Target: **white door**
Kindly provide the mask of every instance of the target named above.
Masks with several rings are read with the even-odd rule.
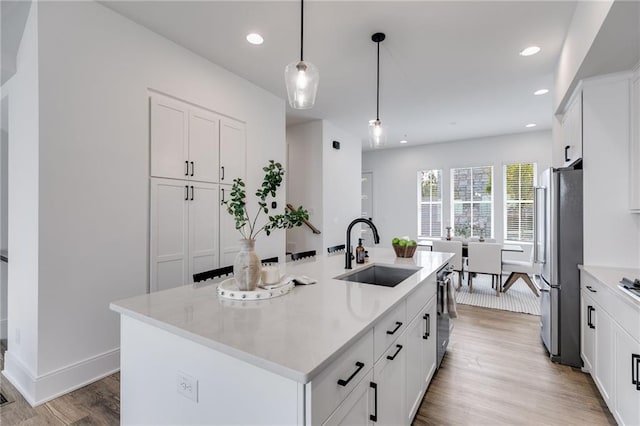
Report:
[[[151,159],[151,176],[158,177],[180,179],[187,179],[190,172],[188,161],[188,112],[186,105],[160,96],[155,96],[150,99],[151,116],[150,131]]]
[[[640,425],[640,343],[634,339],[625,331],[617,325],[614,326],[615,338],[615,411],[616,417],[621,425]]]
[[[598,305],[594,305],[595,311],[592,311],[592,322],[595,327],[595,347],[596,353],[594,358],[595,362],[595,380],[605,401],[609,405],[613,396],[614,384],[614,324],[610,316]]]
[[[223,118],[220,122],[220,183],[233,184],[233,179],[238,178],[246,179],[246,145],[245,128],[244,124],[230,119]]]
[[[150,276],[151,281],[150,286],[151,292],[176,287],[191,282],[188,278],[188,204],[189,190],[187,182],[166,179],[152,178],[151,183],[150,240]]]
[[[372,371],[370,371],[345,399],[327,420],[322,424],[325,426],[336,425],[361,426],[375,424],[371,422],[371,415],[375,414],[374,410],[372,392],[374,392],[371,386],[372,375]]]
[[[218,268],[219,264],[218,248],[219,228],[219,195],[218,185],[214,184],[191,182],[189,187],[190,191],[188,205],[189,203],[189,271],[188,282],[192,283],[194,274]]]
[[[190,180],[206,182],[218,182],[219,176],[219,118],[215,115],[206,111],[198,109],[191,109],[189,117],[189,157],[190,167],[189,176]]]
[[[361,197],[361,217],[373,220],[373,172],[362,172]],[[366,245],[370,247],[374,245],[372,230],[367,226],[363,226],[361,235],[364,240]]]
[[[581,356],[584,363],[584,368],[593,375],[595,374],[594,366],[595,344],[595,332],[591,325],[592,323],[592,312],[594,302],[585,290],[583,290],[581,300]]]
[[[225,205],[220,205],[220,261],[220,267],[232,266],[236,255],[240,250],[240,240],[243,238],[239,231],[235,229],[235,221],[233,216],[228,213]],[[228,199],[231,189],[231,185],[220,185],[220,201]]]
[[[377,386],[377,423],[383,425],[399,425],[404,424],[406,415],[405,411],[406,403],[406,362],[407,358],[406,343],[406,334],[402,334],[391,346],[374,365],[374,381]]]

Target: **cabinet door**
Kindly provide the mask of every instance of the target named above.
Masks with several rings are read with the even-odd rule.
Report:
[[[189,176],[190,180],[206,182],[218,182],[219,176],[219,118],[215,115],[206,111],[195,109],[191,109],[189,116],[189,151],[190,171]]]
[[[368,425],[372,424],[370,416],[375,414],[373,405],[375,394],[371,394],[376,391],[371,387],[372,379],[372,369],[368,373],[354,389],[344,400],[333,413],[323,424],[328,426],[333,425]]]
[[[239,178],[246,179],[246,145],[245,128],[244,124],[230,119],[223,118],[220,122],[220,183],[232,184],[234,178]]]
[[[404,424],[411,424],[422,400],[424,383],[426,372],[424,371],[426,363],[423,357],[425,342],[423,338],[425,326],[425,322],[422,318],[422,311],[409,325],[406,332],[406,399],[406,404]]]
[[[567,108],[563,121],[562,127],[563,143],[564,148],[569,147],[563,153],[564,166],[568,166],[582,157],[582,93],[578,93]]]
[[[220,209],[220,266],[223,267],[232,265],[236,255],[240,250],[240,241],[242,237],[238,230],[235,229],[235,221],[233,216],[228,213],[225,206],[221,204]],[[231,185],[220,185],[220,200],[223,201],[228,199],[231,189]]]
[[[218,185],[204,183],[190,182],[190,191],[188,204],[189,208],[189,271],[188,282],[193,283],[193,274],[215,269],[219,266],[219,192]]]
[[[584,363],[584,369],[593,375],[595,372],[594,368],[595,342],[595,332],[591,325],[592,323],[592,314],[591,312],[595,303],[586,291],[587,290],[582,290],[581,305],[581,356]]]
[[[150,101],[151,112],[150,116],[151,176],[178,179],[186,179],[188,175],[187,165],[188,157],[188,111],[185,104],[162,97],[153,96]]]
[[[614,324],[610,316],[600,306],[596,304],[592,313],[592,323],[595,327],[595,380],[605,401],[609,406],[613,397],[614,381]]]
[[[433,297],[427,305],[425,309],[425,313],[422,317],[425,323],[425,333],[423,337],[424,344],[423,349],[423,358],[425,362],[423,369],[423,389],[426,390],[433,375],[435,373],[437,360],[437,312],[436,297]]]
[[[615,416],[620,425],[640,425],[640,383],[637,382],[640,380],[640,343],[634,339],[625,331],[620,326],[614,325],[615,339]]]
[[[151,291],[158,291],[183,285],[189,282],[188,277],[188,187],[185,181],[178,181],[166,179],[151,179],[150,237],[150,287]]]
[[[630,152],[630,204],[630,210],[640,214],[640,71],[635,73],[631,85],[631,125]]]
[[[406,415],[405,411],[406,403],[406,363],[407,359],[406,342],[406,334],[402,334],[383,355],[374,366],[374,382],[376,383],[375,396],[377,400],[377,423],[385,425],[397,425],[404,424]]]

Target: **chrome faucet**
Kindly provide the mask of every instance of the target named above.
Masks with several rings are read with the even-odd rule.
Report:
[[[352,259],[351,236],[351,231],[354,225],[358,223],[365,223],[372,229],[374,239],[374,243],[377,244],[380,242],[378,231],[376,227],[371,220],[364,218],[356,218],[348,225],[346,233],[345,264],[345,269],[352,269]]]

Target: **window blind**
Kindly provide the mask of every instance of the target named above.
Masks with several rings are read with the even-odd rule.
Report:
[[[534,206],[533,202],[536,171],[536,167],[535,163],[516,163],[504,165],[505,186],[504,184],[505,196],[505,239],[511,241],[518,241],[529,242],[533,241],[534,223]]]
[[[442,170],[426,170],[418,172],[418,233],[419,237],[442,237]]]

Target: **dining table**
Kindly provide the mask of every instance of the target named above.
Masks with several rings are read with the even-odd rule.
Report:
[[[508,244],[503,244],[501,249],[503,253],[506,252],[518,252],[522,253],[524,251],[521,245],[513,244],[506,243]],[[432,251],[432,240],[422,240],[417,243],[419,247],[422,247]],[[468,242],[462,241],[463,257],[468,257]]]

